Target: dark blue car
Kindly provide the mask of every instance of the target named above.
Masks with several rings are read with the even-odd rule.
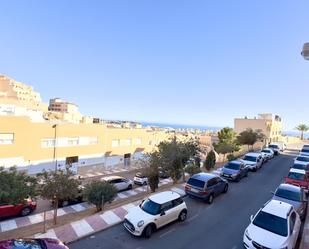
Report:
[[[191,197],[196,197],[203,200],[207,201],[210,205],[213,201],[214,197],[215,197],[222,193],[226,193],[228,190],[228,182],[220,177],[216,175],[208,173],[200,173],[194,175],[190,177],[186,184],[185,189],[186,194]]]
[[[222,172],[221,176],[226,179],[238,182],[242,178],[247,176],[248,174],[249,169],[243,162],[234,160],[235,161],[231,161],[222,168]]]

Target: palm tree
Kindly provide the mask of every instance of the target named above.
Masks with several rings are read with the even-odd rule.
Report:
[[[299,124],[295,129],[301,132],[301,140],[303,140],[303,136],[304,132],[308,131],[309,129],[309,127],[305,124]]]

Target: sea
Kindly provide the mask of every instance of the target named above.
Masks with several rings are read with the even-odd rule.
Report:
[[[144,126],[155,126],[165,128],[167,127],[177,129],[198,129],[203,131],[207,130],[208,131],[216,132],[223,128],[223,126],[204,126],[194,125],[176,124],[159,123],[153,122],[139,122]],[[300,137],[300,132],[296,131],[282,131],[282,134],[288,136]],[[305,132],[307,133],[304,133],[304,138],[309,139],[309,132]]]

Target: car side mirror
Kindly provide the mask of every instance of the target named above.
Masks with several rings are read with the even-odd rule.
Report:
[[[250,220],[252,223],[253,219],[253,215],[250,216]]]
[[[276,195],[275,194],[272,190],[271,193],[272,195]]]
[[[161,216],[165,215],[165,211],[161,211],[160,216]]]

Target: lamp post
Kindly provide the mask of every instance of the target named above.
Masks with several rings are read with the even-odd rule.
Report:
[[[309,42],[308,42],[304,44],[303,47],[301,54],[304,58],[305,60],[309,60]]]
[[[55,172],[57,172],[57,162],[56,153],[56,149],[57,143],[56,145],[57,141],[57,124],[55,124],[51,127],[54,128],[54,148],[53,155],[53,159],[55,162]]]

